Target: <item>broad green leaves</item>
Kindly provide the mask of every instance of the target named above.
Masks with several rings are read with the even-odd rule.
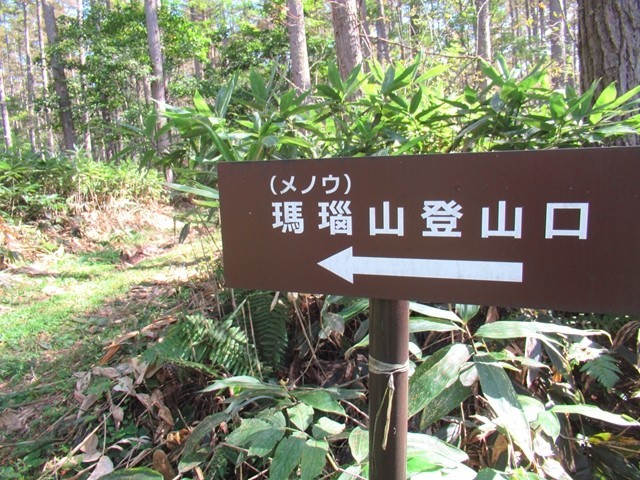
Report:
[[[501,365],[495,363],[489,354],[479,354],[474,356],[474,360],[483,394],[497,416],[496,420],[499,427],[503,429],[514,442],[518,445],[529,460],[533,462],[533,454],[531,434],[528,422],[510,380]]]
[[[455,344],[440,350],[430,357],[417,368],[414,374],[410,379],[409,400],[409,415],[412,416],[424,409],[421,425],[426,426],[437,420],[459,406],[471,393],[471,389],[460,382],[460,375],[467,363],[472,353],[469,346],[461,344]]]

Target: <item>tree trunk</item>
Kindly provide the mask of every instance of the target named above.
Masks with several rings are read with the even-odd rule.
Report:
[[[311,86],[310,72],[307,46],[303,6],[301,0],[287,0],[287,29],[290,46],[291,66],[291,80],[297,92],[301,92],[309,90]]]
[[[492,59],[490,11],[490,0],[474,0],[477,15],[476,30],[476,56],[490,63]]]
[[[89,127],[90,123],[90,117],[88,108],[86,102],[82,101],[83,105],[81,106],[82,116],[82,122],[84,130],[83,137],[83,144],[86,152],[92,152],[92,144],[91,131]],[[86,63],[86,50],[83,40],[80,40],[79,48],[81,69],[80,74],[80,85],[83,99],[86,99],[86,85],[84,67]],[[84,9],[83,0],[77,0],[77,18],[79,26],[82,27],[84,19]]]
[[[165,82],[159,25],[158,18],[158,0],[145,0],[145,15],[147,31],[148,48],[152,66],[152,70],[153,76],[151,84],[151,95],[155,103],[155,108],[158,115],[157,126],[159,130],[163,128],[166,123],[166,119],[163,115],[166,107],[166,99]],[[157,142],[156,147],[158,152],[163,153],[168,149],[169,143],[169,137],[167,132],[157,135]],[[170,167],[165,170],[165,178],[169,183],[173,182],[173,171]]]
[[[367,14],[366,0],[357,0],[357,7],[359,19],[359,29],[363,59],[368,60],[372,59],[372,48],[370,40],[370,27]]]
[[[35,96],[35,84],[33,72],[33,66],[30,42],[30,31],[28,22],[27,1],[23,0],[21,5],[23,16],[23,34],[25,57],[26,76],[27,96],[26,107],[27,105],[29,139],[31,148],[34,152],[37,148],[36,133],[38,125],[34,112]]]
[[[12,138],[11,129],[8,110],[6,100],[4,80],[4,64],[2,56],[0,54],[0,115],[2,118],[3,132],[5,145],[8,150],[12,147]]]
[[[619,95],[640,84],[640,4],[639,0],[578,0],[580,75],[581,90],[586,91],[595,80],[602,79],[596,91],[597,96],[609,83],[616,82]],[[640,145],[640,137],[636,135],[627,137],[621,142],[626,145]]]
[[[356,0],[330,0],[333,26],[336,44],[336,51],[339,70],[342,78],[346,79],[353,69],[362,63],[363,56],[360,43],[358,23],[358,13]]]
[[[376,21],[377,47],[377,57],[378,61],[381,65],[385,65],[386,63],[390,63],[390,57],[388,39],[388,29],[385,14],[385,0],[377,0],[378,17]]]
[[[158,128],[162,128],[166,122],[163,116],[165,109],[166,99],[160,34],[158,19],[158,0],[145,0],[145,13],[147,32],[148,48],[152,66],[151,96],[156,103],[155,109],[158,114]],[[157,147],[159,152],[163,152],[168,147],[168,137],[165,133],[158,137],[158,142]]]
[[[38,44],[41,63],[41,68],[40,68],[42,83],[42,93],[43,97],[47,97],[49,83],[48,72],[48,68],[46,60],[44,37],[44,32],[42,18],[42,0],[37,0],[36,5],[36,13],[38,33]],[[53,153],[55,146],[53,131],[51,125],[49,108],[43,107],[48,152]]]
[[[560,87],[564,85],[565,81],[566,61],[565,28],[563,0],[549,0],[549,15],[550,37],[549,37],[552,66],[552,78],[555,87]]]
[[[66,150],[73,150],[76,143],[76,139],[71,108],[71,103],[67,86],[65,72],[60,59],[58,53],[54,51],[51,56],[51,67],[54,84],[58,99],[61,123],[63,132],[64,146]],[[55,15],[53,6],[50,0],[43,0],[43,14],[48,44],[53,47],[57,41],[57,31]]]

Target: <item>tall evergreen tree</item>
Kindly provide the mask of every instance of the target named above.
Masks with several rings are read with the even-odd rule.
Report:
[[[595,80],[602,79],[597,89],[596,94],[612,82],[616,82],[619,93],[623,93],[640,84],[640,2],[636,0],[578,0],[580,75],[580,83],[583,91],[589,88]],[[627,145],[640,145],[640,139],[637,135],[626,137],[623,143]]]
[[[337,61],[340,73],[344,80],[354,68],[362,63],[363,57],[360,40],[358,21],[358,10],[356,0],[330,0],[334,33],[335,37]]]
[[[311,85],[310,73],[308,56],[303,5],[301,0],[287,0],[287,29],[290,46],[291,70],[291,80],[298,92],[305,91],[309,89]]]
[[[76,139],[70,97],[68,89],[65,71],[59,54],[54,47],[50,62],[55,89],[58,99],[58,103],[63,134],[64,146],[66,150],[73,150],[76,144]],[[58,36],[55,13],[51,0],[43,0],[43,13],[48,45],[55,47],[57,43]]]

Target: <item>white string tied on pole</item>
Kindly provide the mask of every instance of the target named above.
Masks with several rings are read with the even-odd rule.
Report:
[[[409,360],[402,364],[388,363],[379,360],[369,355],[369,364],[368,366],[370,374],[384,375],[388,375],[387,387],[383,398],[383,402],[388,397],[386,417],[382,446],[383,450],[386,450],[391,420],[391,414],[393,403],[393,398],[395,391],[394,375],[400,373],[409,372],[411,368],[411,364]],[[376,414],[374,422],[374,429],[377,422],[378,416],[381,412],[381,408]]]

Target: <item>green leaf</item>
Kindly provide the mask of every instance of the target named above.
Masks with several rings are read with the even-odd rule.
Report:
[[[422,98],[423,94],[423,90],[421,86],[420,86],[417,91],[413,96],[409,107],[409,111],[412,115],[416,112],[420,105]]]
[[[455,310],[466,325],[478,312],[480,308],[478,305],[462,304],[456,304]]]
[[[388,94],[390,91],[389,89],[395,77],[395,70],[391,65],[387,70],[382,84],[380,92],[384,95]]]
[[[603,118],[603,113],[602,108],[613,102],[617,96],[617,92],[615,83],[611,83],[603,90],[596,100],[593,107],[592,112],[593,112],[589,117],[589,121],[593,124],[597,124]]]
[[[163,480],[163,475],[155,471],[148,468],[134,468],[130,469],[119,470],[100,477],[103,480]]]
[[[219,195],[218,191],[212,188],[202,185],[198,187],[194,187],[190,186],[171,183],[166,184],[174,190],[182,192],[200,196],[211,199],[219,200]]]
[[[275,451],[271,465],[269,478],[275,480],[283,480],[288,479],[293,470],[299,465],[305,443],[304,439],[294,435],[282,439]]]
[[[315,86],[320,95],[337,101],[341,101],[342,99],[341,95],[335,90],[329,86],[324,84],[320,84]]]
[[[422,84],[427,80],[434,77],[439,75],[450,69],[449,65],[443,63],[431,68],[421,75],[415,81],[416,84]]]
[[[484,74],[491,79],[496,86],[501,87],[504,82],[503,77],[488,63],[484,60],[480,58],[481,64],[481,69]]]
[[[549,97],[549,101],[550,111],[553,119],[557,121],[563,119],[565,115],[567,110],[563,95],[558,92],[553,92]]]
[[[495,364],[491,356],[487,354],[475,354],[474,360],[483,394],[497,416],[498,423],[503,427],[514,442],[518,445],[529,460],[533,462],[533,455],[530,428],[513,386],[509,378],[502,367]]]
[[[461,450],[433,436],[424,434],[414,433],[408,433],[407,440],[407,457],[412,466],[413,472],[416,473],[432,471],[439,471],[439,475],[434,478],[449,478],[453,480],[472,480],[476,477],[476,472],[462,463],[469,460],[468,455]]]
[[[340,92],[344,92],[344,87],[339,71],[337,67],[334,63],[328,63],[328,77],[330,82],[334,89]]]
[[[312,390],[308,391],[300,391],[292,392],[293,396],[302,402],[314,408],[314,409],[330,413],[336,413],[341,415],[345,415],[344,409],[328,392],[321,390]]]
[[[409,382],[409,402],[408,407],[409,417],[428,407],[425,413],[430,419],[439,418],[457,407],[472,392],[469,388],[462,385],[459,380],[460,372],[471,356],[471,351],[469,345],[455,344],[437,351],[418,367]]]
[[[284,136],[279,138],[279,143],[283,145],[292,145],[301,147],[306,148],[312,148],[314,145],[310,142],[302,138],[294,137]]]
[[[481,470],[477,474],[476,480],[509,480],[509,477],[503,472],[493,469],[485,468]]]
[[[583,405],[556,405],[551,408],[551,412],[567,414],[577,414],[622,427],[636,427],[640,426],[640,423],[629,416],[616,414],[602,410],[599,406],[585,404]]]
[[[361,474],[365,472],[363,472],[363,466],[359,465],[353,465],[348,467],[344,471],[337,480],[359,480],[363,478]]]
[[[469,460],[469,456],[465,452],[434,436],[420,433],[409,432],[407,435],[407,451],[412,453],[425,452],[432,455],[432,461],[440,465],[447,466],[453,466]]]
[[[614,109],[624,104],[640,93],[640,85],[637,86],[626,92],[619,97],[609,105],[609,109]]]
[[[539,413],[537,417],[535,422],[533,422],[532,426],[540,426],[541,429],[555,441],[556,441],[559,436],[561,432],[561,425],[558,418],[555,414],[550,411],[545,410]]]
[[[312,430],[313,437],[318,440],[324,439],[324,438],[342,433],[345,429],[345,425],[330,419],[327,417],[322,417],[313,425]]]
[[[411,317],[410,320],[409,329],[410,333],[427,332],[432,331],[439,332],[462,331],[462,328],[450,321],[431,318],[417,317]]]
[[[476,337],[495,339],[509,339],[536,336],[540,334],[554,334],[569,335],[586,336],[606,334],[606,332],[599,330],[578,329],[553,323],[534,322],[526,321],[507,321],[505,320],[483,325],[478,330],[475,335]]]
[[[312,422],[314,413],[314,409],[311,407],[303,403],[299,403],[293,407],[287,409],[287,413],[291,422],[300,430],[304,432]]]
[[[356,462],[357,463],[361,463],[368,459],[369,449],[369,432],[359,427],[355,427],[350,433],[348,441],[351,453]]]
[[[233,431],[227,438],[228,443],[240,447],[248,447],[250,456],[264,457],[268,455],[279,441],[281,440],[285,432],[284,426],[279,428],[271,423],[261,419],[244,419],[241,424],[240,427]]]
[[[215,109],[219,117],[224,118],[226,114],[237,80],[239,74],[235,73],[227,84],[222,87],[218,93],[216,97],[215,104]]]
[[[433,307],[421,304],[414,302],[409,302],[409,309],[414,312],[419,313],[428,317],[438,318],[455,322],[459,323],[463,323],[461,319],[453,312],[449,310],[440,309]]]
[[[615,82],[610,83],[601,93],[596,100],[594,104],[594,109],[601,106],[606,105],[612,102],[616,99],[617,95],[617,91]]]
[[[266,86],[263,78],[255,69],[251,69],[249,76],[252,93],[254,97],[262,108],[267,103],[268,97]]]
[[[303,480],[311,480],[315,479],[321,475],[324,469],[326,462],[326,456],[329,450],[328,442],[309,439],[306,443],[302,452],[300,479]]]
[[[214,429],[224,422],[229,421],[230,417],[225,413],[216,413],[205,418],[196,426],[188,437],[185,443],[178,467],[180,473],[186,472],[205,461],[209,454],[211,453],[209,448],[206,448],[205,451],[200,451],[202,441],[209,435],[213,433]]]
[[[282,386],[263,383],[254,377],[248,376],[237,376],[224,379],[219,379],[211,385],[202,390],[202,393],[220,390],[227,388],[242,390],[247,390],[258,394],[267,396],[286,397],[290,396],[287,390]]]
[[[198,113],[206,117],[213,116],[213,113],[205,100],[196,89],[193,100],[194,105]]]

